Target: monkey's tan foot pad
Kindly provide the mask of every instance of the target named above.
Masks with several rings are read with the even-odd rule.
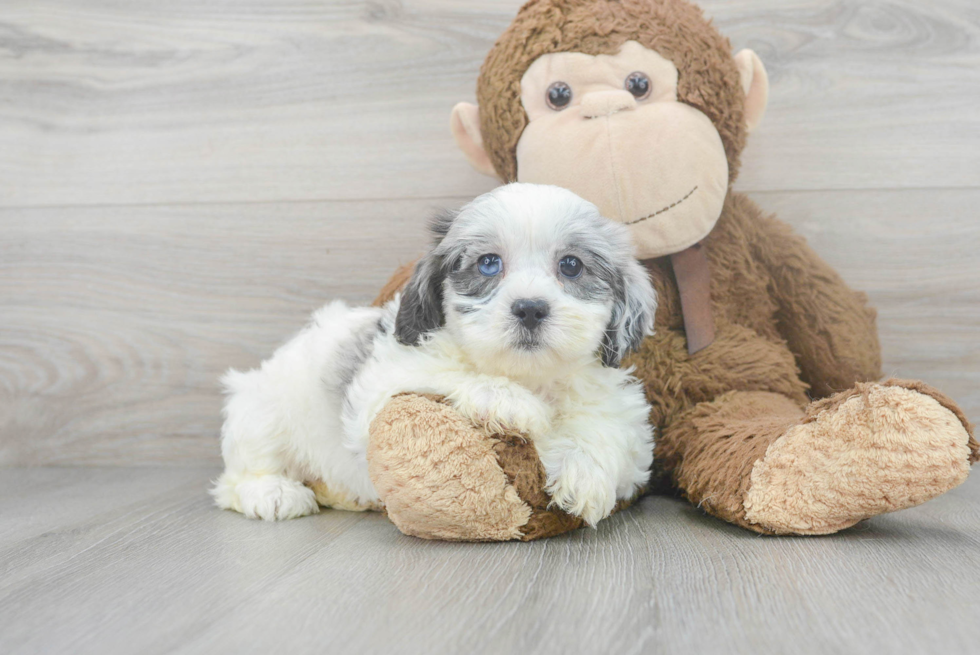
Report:
[[[793,427],[769,446],[764,457],[753,465],[750,487],[744,498],[746,520],[776,534],[826,534],[836,532],[871,516],[918,505],[963,483],[980,450],[972,434],[972,427],[955,403],[928,386],[914,381],[889,380],[883,383],[864,384],[811,405],[802,423]]]
[[[423,538],[462,541],[530,540],[557,535],[583,526],[581,519],[547,507],[550,500],[544,491],[545,475],[533,445],[516,435],[490,436],[473,426],[439,398],[414,394],[405,394],[393,398],[372,422],[368,452],[369,473],[390,520],[405,534]]]

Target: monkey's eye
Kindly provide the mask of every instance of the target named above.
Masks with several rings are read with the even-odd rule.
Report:
[[[572,90],[566,83],[558,81],[549,86],[546,95],[546,103],[554,110],[559,111],[568,106],[572,98]]]
[[[481,274],[488,277],[493,277],[500,273],[502,266],[502,260],[497,254],[484,254],[478,260],[478,269]]]
[[[573,279],[579,277],[582,273],[584,267],[580,259],[574,256],[567,256],[559,261],[559,270],[562,275],[568,278]]]
[[[636,99],[641,100],[649,96],[652,89],[652,84],[649,78],[645,73],[639,72],[633,72],[626,78],[624,86],[626,90],[630,92]]]

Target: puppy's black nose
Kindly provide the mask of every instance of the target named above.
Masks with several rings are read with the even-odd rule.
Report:
[[[539,299],[522,299],[514,302],[512,306],[512,312],[528,330],[534,330],[549,314],[549,306],[546,301]]]

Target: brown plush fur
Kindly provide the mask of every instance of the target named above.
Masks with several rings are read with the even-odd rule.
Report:
[[[752,201],[735,193],[729,195],[720,221],[703,244],[712,270],[712,303],[717,338],[710,346],[692,355],[687,354],[678,289],[667,258],[646,262],[660,300],[654,333],[624,364],[635,366],[653,408],[651,419],[659,431],[655,457],[684,495],[710,513],[736,523],[744,513],[740,504],[753,463],[765,453],[766,446],[801,418],[810,395],[839,384],[844,389],[859,380],[872,380],[880,377],[880,358],[873,311],[865,307],[865,296],[854,292],[798,237],[777,219],[764,217]],[[788,342],[805,338],[820,341],[822,346],[794,352]],[[813,355],[844,363],[835,367],[812,359]],[[812,372],[833,374],[815,378]]]
[[[975,442],[961,418],[929,393],[929,387],[916,383],[906,386],[900,381],[860,384],[810,407],[803,421],[792,426],[767,448],[765,454],[754,463],[741,499],[742,513],[736,522],[752,529],[779,534],[827,534],[842,530],[867,517],[916,505],[956,487],[968,478]]]
[[[531,540],[563,532],[581,527],[584,523],[581,519],[555,508],[549,509],[550,498],[544,491],[546,476],[533,444],[518,436],[507,435],[495,437],[494,451],[500,466],[520,497],[531,508],[531,516],[521,530],[523,540]]]
[[[803,414],[798,404],[779,394],[760,391],[731,391],[712,401],[698,404],[678,417],[670,427],[670,437],[658,443],[657,453],[662,465],[671,472],[674,482],[686,497],[705,511],[719,518],[762,532],[768,531],[747,523],[742,500],[750,485],[752,468],[755,462],[764,457],[769,446],[800,420]]]
[[[520,529],[522,534],[521,539],[527,541],[555,535],[585,526],[584,521],[555,507],[550,507],[551,499],[545,491],[546,475],[532,443],[516,435],[495,435],[493,448],[500,466],[520,497],[531,509],[530,519]],[[629,506],[636,498],[619,501],[612,512],[617,512]]]
[[[431,539],[476,541],[519,539],[531,516],[531,510],[518,494],[498,463],[494,450],[494,441],[465,421],[437,398],[415,395],[403,395],[392,399],[373,421],[368,451],[369,472],[390,519],[406,534]],[[525,464],[532,468],[539,465],[535,460]]]
[[[634,40],[671,60],[681,72],[678,83],[678,99],[697,108],[710,118],[720,133],[729,160],[731,181],[737,177],[740,153],[745,143],[744,101],[738,73],[729,42],[709,25],[696,5],[675,0],[532,0],[522,7],[514,21],[500,37],[481,68],[477,89],[483,144],[499,176],[507,182],[517,180],[516,147],[527,121],[520,99],[520,81],[530,64],[541,55],[558,52],[577,52],[591,55],[615,54],[626,41]]]
[[[461,421],[441,398],[424,395],[404,394],[393,399],[374,421],[369,449],[369,466],[372,479],[385,501],[388,516],[406,534],[429,539],[477,541],[481,540],[536,539],[583,527],[583,520],[555,508],[549,508],[550,498],[544,491],[545,473],[533,445],[518,435],[487,435]],[[413,438],[404,438],[407,430]],[[617,510],[629,504],[621,502]]]
[[[719,222],[702,244],[711,266],[711,297],[716,339],[694,355],[688,354],[678,289],[668,257],[645,262],[659,297],[654,333],[625,363],[643,381],[657,433],[652,488],[673,489],[715,516],[761,533],[817,534],[837,530],[874,514],[917,504],[954,486],[965,478],[965,463],[978,461],[980,450],[968,421],[953,401],[920,382],[894,381],[870,386],[882,373],[875,314],[864,294],[855,292],[784,223],[764,215],[748,198],[730,191]],[[700,9],[682,0],[530,0],[497,43],[482,68],[478,88],[484,144],[498,173],[508,182],[516,177],[515,147],[527,122],[519,100],[521,75],[537,57],[552,52],[614,53],[626,40],[636,40],[673,60],[680,72],[679,99],[695,106],[715,122],[726,148],[734,180],[745,135],[743,104],[737,71],[727,43],[702,16]],[[530,445],[506,436],[486,437],[507,487],[521,500],[527,518],[509,538],[530,539],[553,535],[580,526],[580,520],[547,508],[543,472]],[[391,445],[419,438],[431,444],[430,431],[450,440],[458,419],[442,404],[438,415],[430,415],[424,431],[409,419],[371,436]],[[831,481],[850,447],[869,456],[847,471],[849,482],[829,491],[841,509],[813,506],[807,476]],[[402,529],[418,530],[413,499],[397,490],[385,501],[389,513]],[[870,427],[887,416],[900,416],[908,432],[891,430],[888,443],[878,444]],[[409,279],[411,267],[402,267],[387,284],[377,302],[389,299]],[[878,448],[905,477],[896,481],[875,459],[873,449]],[[923,485],[916,484],[917,463],[929,459],[931,468]],[[876,402],[848,403],[862,394],[873,394]],[[474,529],[469,513],[459,521],[470,534]],[[452,521],[451,512],[442,513],[440,530]],[[478,538],[499,538],[475,528]],[[847,419],[840,431],[827,428]],[[907,391],[888,393],[895,386]]]
[[[657,428],[656,462],[667,480],[653,480],[677,491],[712,515],[762,533],[787,532],[747,521],[743,500],[750,487],[753,467],[789,429],[835,409],[880,377],[880,357],[873,310],[867,307],[865,294],[854,292],[790,229],[775,218],[767,217],[746,197],[731,193],[717,226],[703,244],[712,269],[712,301],[716,327],[716,342],[691,356],[687,353],[679,295],[668,257],[645,262],[660,299],[653,336],[646,339],[638,352],[627,358],[623,365],[634,366],[652,405],[651,420]],[[500,436],[493,447],[499,463],[532,514],[520,531],[523,539],[549,536],[581,526],[579,520],[547,508],[543,473],[528,444]],[[968,428],[973,428],[953,401],[921,382],[891,381],[882,384],[902,386],[934,399]],[[377,302],[384,302],[407,281],[411,271],[403,268],[396,273]],[[970,462],[980,459],[980,448],[973,435],[969,436]],[[840,389],[835,396],[810,404],[810,398],[823,398]]]
[[[893,378],[889,378],[879,384],[884,387],[899,387],[932,397],[939,405],[953,413],[969,433],[968,446],[970,452],[969,461],[971,465],[980,461],[980,442],[976,440],[975,426],[966,416],[960,407],[950,398],[935,388],[921,381]],[[858,395],[866,396],[873,385],[858,383],[850,390],[812,404],[808,407],[805,422],[814,422],[821,412],[835,409],[852,397]]]

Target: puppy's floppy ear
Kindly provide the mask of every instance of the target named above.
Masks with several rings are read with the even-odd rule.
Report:
[[[454,221],[458,215],[460,211],[449,210],[445,210],[433,216],[429,223],[429,230],[433,238],[433,248],[439,246],[448,233]]]
[[[433,218],[429,226],[435,242],[432,251],[418,262],[411,278],[402,293],[400,304],[396,317],[394,332],[397,340],[404,345],[419,345],[422,335],[442,327],[445,321],[443,306],[443,292],[442,287],[447,271],[446,258],[440,251],[439,247],[449,230],[457,212],[446,212]]]
[[[413,275],[402,294],[398,311],[396,316],[394,332],[397,340],[404,345],[419,345],[422,335],[437,329],[444,324],[442,283],[445,277],[441,257],[431,253],[417,263]]]
[[[612,314],[600,347],[602,364],[608,367],[618,367],[622,359],[628,352],[638,349],[643,339],[652,332],[654,317],[657,305],[655,292],[646,271],[636,260],[631,259],[623,269],[614,286],[614,304]]]

